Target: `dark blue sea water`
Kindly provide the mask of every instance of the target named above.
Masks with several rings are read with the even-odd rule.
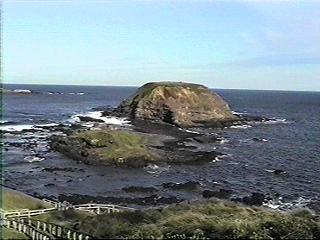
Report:
[[[226,140],[213,146],[218,150],[226,154],[226,158],[200,166],[170,166],[163,168],[154,166],[149,169],[122,169],[111,167],[97,167],[78,164],[57,153],[47,153],[46,132],[34,134],[28,133],[16,133],[4,132],[4,150],[5,185],[20,190],[36,195],[47,196],[57,196],[61,194],[85,194],[95,196],[134,196],[120,190],[126,186],[154,186],[159,188],[159,196],[175,196],[179,198],[189,200],[201,198],[201,192],[189,192],[165,190],[160,187],[163,182],[176,182],[197,181],[201,183],[202,190],[207,189],[213,190],[226,189],[232,190],[234,197],[245,196],[255,192],[260,192],[272,197],[273,201],[268,204],[274,207],[279,205],[289,207],[306,205],[318,211],[320,206],[320,92],[251,91],[245,90],[222,90],[216,90],[228,102],[234,111],[254,115],[273,118],[277,121],[221,130],[210,129],[207,131],[220,132]],[[115,106],[135,91],[134,87],[71,86],[26,85],[6,85],[5,88],[14,89],[28,89],[37,93],[29,94],[4,94],[3,99],[2,131],[8,126],[32,125],[54,123],[67,123],[74,114],[83,114],[90,111],[95,107],[108,106]],[[54,167],[61,168],[73,168],[77,171],[45,171],[45,169]],[[35,146],[31,149],[25,146],[31,143]],[[255,138],[259,139],[264,141],[254,141]],[[31,158],[38,155],[38,159]]]

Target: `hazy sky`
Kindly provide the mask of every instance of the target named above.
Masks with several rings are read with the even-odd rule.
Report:
[[[272,1],[262,0],[188,1],[178,0],[120,1],[42,0],[36,1],[28,0],[22,1],[4,0],[2,6],[2,50],[3,78],[5,83],[25,83],[99,85],[140,85],[149,81],[171,80],[196,82],[215,88],[276,89],[299,90],[313,90],[320,91],[320,1],[314,0],[296,1],[292,0]]]

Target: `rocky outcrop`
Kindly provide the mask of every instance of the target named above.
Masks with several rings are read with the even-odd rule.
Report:
[[[238,118],[233,115],[229,106],[219,95],[210,91],[207,87],[196,84],[172,82],[160,82],[158,83],[148,83],[139,88],[135,94],[120,104],[117,110],[133,119],[159,120],[159,121],[177,125],[181,127],[187,127],[207,125],[214,125],[220,122],[228,122],[236,120]]]
[[[178,135],[172,130],[179,129],[174,126],[161,124],[157,133],[147,133],[136,130],[122,129],[115,129],[106,127],[99,130],[92,130],[78,129],[71,132],[66,136],[56,135],[51,137],[51,141],[50,145],[52,149],[60,152],[68,157],[80,162],[92,165],[113,165],[127,167],[144,167],[150,164],[204,164],[212,161],[222,154],[213,150],[210,146],[206,147],[202,146],[196,141],[192,140],[196,135],[200,140],[202,136],[198,134],[180,131]],[[173,135],[170,136],[164,135],[169,132]]]
[[[141,167],[153,162],[155,158],[147,146],[147,140],[139,135],[127,131],[117,130],[88,130],[74,133],[69,136],[53,136],[51,139],[51,148],[58,151],[71,158],[79,162],[94,165],[113,165],[135,167]]]

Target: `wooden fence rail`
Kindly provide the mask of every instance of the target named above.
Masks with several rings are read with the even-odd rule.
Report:
[[[31,217],[55,211],[59,211],[63,210],[72,209],[97,214],[117,212],[126,211],[134,211],[135,209],[127,207],[120,206],[108,204],[99,204],[93,203],[73,205],[67,202],[55,202],[50,200],[44,199],[44,201],[52,206],[51,208],[40,209],[34,210],[26,209],[10,210],[6,210],[0,209],[1,222],[1,226],[8,228],[12,228],[26,235],[34,240],[64,239],[73,240],[86,240],[93,239],[93,237],[86,233],[52,223],[42,221],[33,219]]]

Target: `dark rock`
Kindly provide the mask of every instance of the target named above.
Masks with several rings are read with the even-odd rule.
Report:
[[[204,190],[202,194],[203,197],[206,198],[211,198],[213,197],[218,198],[225,199],[229,198],[232,193],[232,190],[220,189],[219,190],[219,191]]]
[[[247,196],[242,198],[238,198],[232,199],[234,201],[243,203],[247,205],[251,205],[260,206],[265,202],[269,200],[271,200],[271,198],[266,196],[265,194],[255,192],[250,195],[252,196]]]
[[[201,143],[213,143],[219,141],[219,138],[217,136],[213,135],[209,135],[205,136],[198,136],[193,138],[196,142]]]
[[[44,168],[40,171],[53,172],[61,171],[64,172],[74,172],[74,169],[72,168],[64,168],[55,167],[51,168]]]
[[[93,122],[104,123],[104,122],[103,120],[90,117],[86,116],[79,116],[77,117],[81,120],[79,121],[86,122]]]
[[[287,173],[283,170],[279,169],[276,169],[272,172],[276,175],[279,175],[285,173]]]
[[[56,185],[52,183],[49,183],[44,185],[46,187],[51,187]]]
[[[257,138],[255,137],[251,140],[258,142],[265,142],[268,141],[262,138]]]
[[[78,194],[68,195],[60,194],[58,198],[59,201],[61,202],[65,201],[69,202],[73,204],[82,204],[92,202],[99,203],[120,204],[126,204],[143,205],[141,206],[150,205],[155,205],[170,204],[182,202],[183,200],[179,199],[175,197],[164,197],[156,195],[152,195],[145,197],[132,198],[130,197],[105,197],[99,196],[79,195]]]
[[[187,181],[189,182],[181,183],[164,183],[161,185],[165,188],[169,188],[173,190],[186,190],[190,191],[195,190],[200,186],[200,183],[192,181]]]
[[[124,191],[130,193],[137,193],[135,192],[145,193],[156,192],[157,190],[157,189],[153,187],[149,187],[135,186],[128,186],[130,187],[125,187],[121,189]]]

